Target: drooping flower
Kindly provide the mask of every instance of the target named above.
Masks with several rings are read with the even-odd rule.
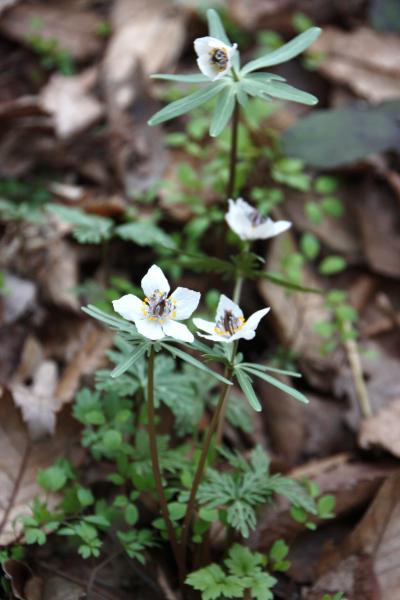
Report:
[[[141,286],[145,295],[144,302],[132,294],[125,295],[113,302],[113,309],[124,318],[134,322],[139,333],[152,340],[158,340],[168,336],[184,342],[193,342],[194,338],[188,327],[178,321],[188,319],[197,307],[200,299],[200,293],[180,286],[169,296],[170,287],[168,281],[159,266],[153,265],[142,279]]]
[[[197,63],[201,72],[213,81],[220,79],[228,72],[231,67],[232,62],[232,58],[235,53],[237,48],[237,44],[230,46],[216,38],[208,36],[197,39],[194,42],[195,51],[198,57]]]
[[[255,336],[256,330],[261,319],[270,311],[269,307],[255,312],[245,321],[243,313],[239,306],[231,300],[226,295],[221,295],[218,305],[216,315],[215,322],[207,321],[200,318],[194,318],[193,321],[198,328],[206,332],[206,335],[202,333],[197,334],[209,340],[229,343],[239,339],[252,340]]]
[[[271,218],[261,216],[257,210],[241,198],[235,201],[229,198],[229,209],[225,216],[225,219],[232,230],[243,240],[248,240],[267,239],[275,236],[285,231],[291,227],[291,222],[283,220],[274,222]]]

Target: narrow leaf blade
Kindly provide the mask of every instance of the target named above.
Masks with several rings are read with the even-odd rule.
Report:
[[[244,372],[240,368],[236,368],[234,372],[238,382],[250,405],[255,411],[260,412],[262,408],[260,403],[253,388],[250,377]]]
[[[130,367],[142,357],[148,348],[149,344],[147,343],[141,343],[138,347],[133,354],[128,357],[125,361],[113,369],[110,375],[113,379],[119,376],[129,369]]]
[[[156,125],[184,114],[206,102],[219,93],[226,84],[226,82],[220,81],[216,83],[193,93],[169,104],[155,114],[148,122],[150,126]]]
[[[194,73],[192,74],[155,74],[151,75],[151,78],[156,79],[175,81],[185,83],[196,83],[209,82],[210,78],[200,73]]]
[[[242,367],[251,367],[257,370],[264,371],[268,371],[283,375],[299,378],[303,377],[302,376],[301,373],[296,372],[292,371],[275,368],[263,365],[243,362],[244,363],[240,363]]]
[[[173,355],[190,364],[196,368],[205,372],[224,384],[233,385],[230,381],[218,373],[207,367],[200,362],[189,354],[183,351],[176,347],[166,343],[161,343],[162,347],[164,348]]]
[[[243,68],[241,72],[244,75],[255,70],[283,63],[290,60],[300,54],[314,42],[321,33],[321,29],[317,27],[313,27],[299,35],[289,42],[276,50],[246,64]]]
[[[133,324],[130,324],[126,321],[117,317],[112,316],[105,312],[92,305],[87,305],[89,306],[82,307],[81,310],[90,316],[104,323],[113,329],[127,331],[131,333],[135,332],[135,328]]]
[[[227,87],[221,92],[214,110],[214,112],[210,127],[210,137],[216,137],[221,133],[230,119],[234,110],[235,104],[235,90],[234,85]]]
[[[305,404],[310,403],[306,396],[296,389],[291,387],[277,379],[259,370],[247,366],[242,368],[247,372],[260,378],[281,390],[301,402]]]

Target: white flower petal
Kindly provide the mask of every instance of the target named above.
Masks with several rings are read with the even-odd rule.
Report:
[[[254,312],[245,323],[241,330],[232,336],[232,341],[243,338],[249,340],[255,338],[255,332],[262,318],[270,311],[269,307]]]
[[[152,265],[146,274],[142,279],[141,284],[143,290],[146,296],[149,297],[157,290],[164,293],[168,293],[170,289],[169,284],[165,276],[160,268],[156,265]]]
[[[248,239],[247,234],[250,227],[249,221],[241,208],[239,204],[239,200],[235,202],[231,199],[229,199],[229,207],[228,211],[225,216],[225,219],[231,229],[235,233],[243,240]]]
[[[223,320],[226,311],[231,311],[233,315],[237,318],[243,317],[243,313],[239,306],[223,294],[220,297],[217,309],[216,316],[216,323],[222,318]]]
[[[220,73],[220,72],[215,69],[210,62],[208,56],[203,56],[199,58],[198,57],[197,62],[198,66],[201,72],[212,80],[214,81],[216,77],[218,77]]]
[[[139,333],[145,337],[152,340],[156,340],[161,339],[165,337],[161,324],[157,321],[151,321],[146,319],[136,321],[136,326]]]
[[[193,321],[194,325],[198,328],[208,333],[214,333],[215,326],[216,326],[214,322],[203,320],[205,319],[199,318],[194,318]],[[198,334],[201,335],[203,334]]]
[[[162,326],[163,330],[166,335],[174,338],[180,341],[183,341],[191,343],[194,341],[194,337],[186,325],[180,323],[173,320],[169,320]]]
[[[257,234],[257,239],[267,239],[278,235],[283,232],[287,230],[291,227],[292,223],[284,220],[275,222],[271,219],[268,219],[267,222],[260,225],[254,228]]]
[[[144,304],[139,298],[132,294],[127,294],[116,300],[112,302],[114,310],[124,318],[131,321],[136,321],[139,319],[144,318],[143,310]]]
[[[175,311],[176,313],[173,319],[180,320],[188,319],[196,309],[199,303],[201,294],[199,292],[191,290],[187,288],[182,287],[178,287],[173,293],[170,298],[176,301]]]
[[[229,343],[232,341],[232,337],[227,337],[221,336],[217,334],[212,334],[208,335],[198,332],[199,336],[212,341],[220,342]]]

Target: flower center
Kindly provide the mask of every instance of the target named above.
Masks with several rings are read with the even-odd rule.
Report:
[[[228,60],[228,55],[226,50],[222,48],[215,48],[210,51],[210,61],[212,65],[221,71],[225,69],[228,64],[229,58]]]
[[[156,290],[150,297],[144,299],[143,314],[150,320],[156,320],[163,322],[170,317],[174,318],[176,314],[175,306],[177,301],[167,297],[167,294],[159,291],[160,290]]]
[[[214,330],[217,334],[227,337],[229,337],[233,335],[243,327],[245,321],[244,317],[236,317],[231,310],[225,310],[224,313],[216,323]]]
[[[256,227],[260,225],[261,225],[267,221],[267,219],[260,214],[256,209],[252,209],[251,212],[249,211],[248,217],[252,227]]]

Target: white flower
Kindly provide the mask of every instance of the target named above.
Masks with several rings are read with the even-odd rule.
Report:
[[[169,336],[181,341],[193,342],[194,337],[185,324],[177,322],[189,318],[197,307],[200,299],[200,293],[180,286],[169,297],[170,286],[161,269],[154,264],[142,279],[141,284],[145,297],[144,302],[132,294],[128,294],[113,302],[114,310],[124,318],[134,322],[139,333],[152,340],[157,340]]]
[[[215,322],[211,322],[200,318],[194,318],[193,321],[196,326],[207,333],[207,335],[200,333],[197,334],[209,340],[229,343],[242,338],[243,339],[250,340],[254,338],[256,330],[260,321],[270,310],[270,308],[266,308],[258,311],[249,317],[247,321],[244,318],[243,313],[239,306],[227,297],[225,295],[221,295],[218,305],[216,315]]]
[[[230,228],[243,240],[248,240],[265,239],[273,237],[285,231],[291,227],[291,222],[282,220],[274,222],[273,219],[262,217],[257,210],[241,198],[235,201],[229,198],[229,209],[225,217]]]
[[[197,39],[194,42],[195,51],[198,57],[197,63],[201,72],[212,80],[214,81],[224,76],[229,70],[231,68],[232,58],[237,48],[237,43],[230,47],[216,38],[208,36]]]

